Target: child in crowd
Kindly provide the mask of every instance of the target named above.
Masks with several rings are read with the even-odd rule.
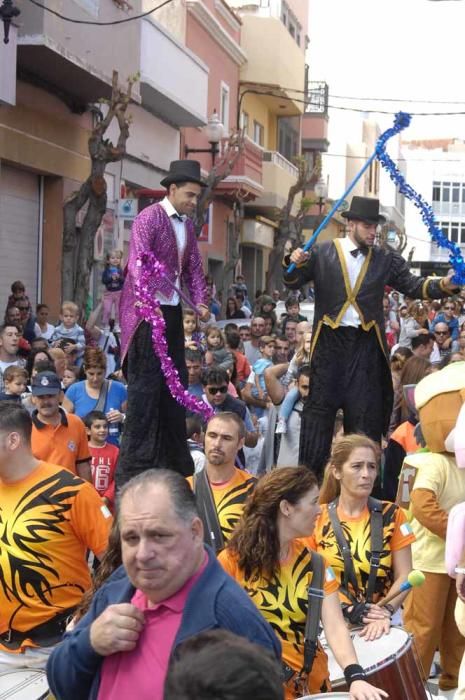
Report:
[[[300,305],[298,297],[294,295],[290,295],[285,302],[286,313],[282,319],[282,332],[284,333],[286,327],[287,321],[294,321],[298,323],[302,321],[307,321],[306,317],[300,314]]]
[[[120,332],[119,319],[119,306],[121,294],[124,282],[124,272],[122,268],[123,251],[115,249],[107,253],[105,268],[102,275],[102,282],[106,289],[103,295],[103,303],[102,322],[105,330],[109,329],[109,323],[112,313],[112,309],[114,305],[114,315],[115,321],[114,332]]]
[[[80,369],[74,366],[69,367],[69,365],[64,371],[62,380],[62,384],[65,392],[71,385],[79,381],[79,377]]]
[[[193,460],[196,474],[199,472],[205,467],[206,459],[204,451],[204,433],[200,417],[196,415],[191,415],[186,418],[186,426],[187,440],[191,456]]]
[[[225,340],[222,332],[216,325],[208,325],[205,331],[205,335],[207,350],[212,356],[213,360],[212,364],[216,365],[226,370],[232,370],[234,363],[232,352],[225,347]]]
[[[53,325],[48,322],[49,311],[49,307],[45,304],[42,303],[37,305],[36,310],[36,336],[44,339],[48,342],[52,336],[55,329]]]
[[[298,370],[305,364],[310,364],[311,338],[311,333],[304,333],[301,340],[291,361],[287,372],[282,381],[283,385],[287,386],[297,378]],[[287,423],[295,404],[299,398],[298,388],[294,387],[289,390],[280,406],[278,420],[276,430],[276,434],[285,434],[287,431]]]
[[[114,483],[114,478],[119,452],[119,448],[115,445],[107,442],[108,434],[108,421],[103,411],[93,410],[83,419],[87,429],[89,451],[91,455],[91,467],[92,471],[93,485],[108,507],[113,511],[115,490]]]
[[[84,329],[78,324],[79,310],[77,305],[74,302],[66,301],[62,304],[60,317],[61,323],[56,327],[51,339],[52,346],[62,348],[66,354],[70,356],[77,350],[77,364],[81,364],[85,346],[85,338]],[[73,341],[63,347],[63,340]]]
[[[275,351],[275,339],[271,336],[262,336],[259,340],[259,348],[261,356],[252,367],[255,385],[252,389],[252,395],[257,398],[264,400],[268,400],[268,396],[264,376],[265,369],[273,365],[272,359]],[[266,409],[261,407],[251,407],[251,409],[258,419],[265,415]]]
[[[8,400],[7,401],[21,402],[21,396],[26,391],[28,376],[27,372],[24,368],[13,365],[9,365],[5,370],[3,374],[4,392],[0,394],[0,401]]]
[[[26,301],[31,308],[31,306],[29,298],[26,294],[25,286],[23,282],[19,280],[16,281],[11,284],[11,294],[8,298],[7,307],[13,306],[17,306],[18,302],[22,300]]]
[[[251,371],[250,365],[246,357],[240,349],[242,347],[240,335],[238,331],[232,330],[226,333],[226,343],[233,355],[235,359],[237,382],[241,390],[244,386]]]
[[[185,339],[185,348],[188,348],[192,350],[200,350],[203,354],[206,350],[205,335],[200,329],[196,315],[192,309],[185,309],[183,312],[183,324]]]

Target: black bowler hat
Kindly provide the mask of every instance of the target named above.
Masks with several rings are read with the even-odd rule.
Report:
[[[341,215],[349,220],[358,220],[376,224],[385,222],[387,220],[383,215],[379,214],[379,200],[375,198],[371,198],[358,196],[354,196],[349,210],[343,212]]]
[[[167,176],[160,183],[163,187],[168,188],[171,184],[175,184],[183,182],[192,182],[200,185],[203,187],[207,185],[201,178],[201,174],[200,163],[195,160],[177,160],[171,162],[169,172]]]

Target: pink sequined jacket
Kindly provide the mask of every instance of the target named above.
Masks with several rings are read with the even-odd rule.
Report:
[[[120,303],[121,337],[121,356],[123,361],[127,353],[130,343],[141,320],[136,315],[134,304],[136,300],[134,286],[140,273],[140,268],[136,265],[137,257],[144,252],[151,251],[166,267],[166,273],[174,284],[178,275],[182,285],[187,288],[190,298],[195,305],[206,302],[206,287],[202,263],[192,222],[187,218],[185,226],[186,242],[182,261],[179,261],[178,250],[175,233],[169,217],[163,208],[157,203],[143,210],[136,218],[133,224],[129,250],[129,256],[125,271],[125,280]],[[169,298],[172,294],[172,289],[168,283],[161,278],[153,277],[149,288],[153,294],[160,293]]]

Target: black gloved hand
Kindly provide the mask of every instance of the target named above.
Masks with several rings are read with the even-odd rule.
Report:
[[[366,615],[368,611],[369,607],[365,602],[361,602],[356,604],[344,606],[342,610],[344,618],[349,621],[353,625],[364,625],[363,619]]]

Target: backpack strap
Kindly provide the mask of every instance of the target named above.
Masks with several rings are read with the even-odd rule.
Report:
[[[366,593],[366,603],[371,603],[375,592],[377,575],[380,564],[380,560],[383,549],[383,512],[382,502],[375,498],[369,497],[368,502],[368,507],[370,511],[371,550],[370,569]]]
[[[193,489],[200,515],[204,528],[204,542],[211,546],[217,555],[224,547],[224,540],[210,483],[205,468],[193,475]]]

